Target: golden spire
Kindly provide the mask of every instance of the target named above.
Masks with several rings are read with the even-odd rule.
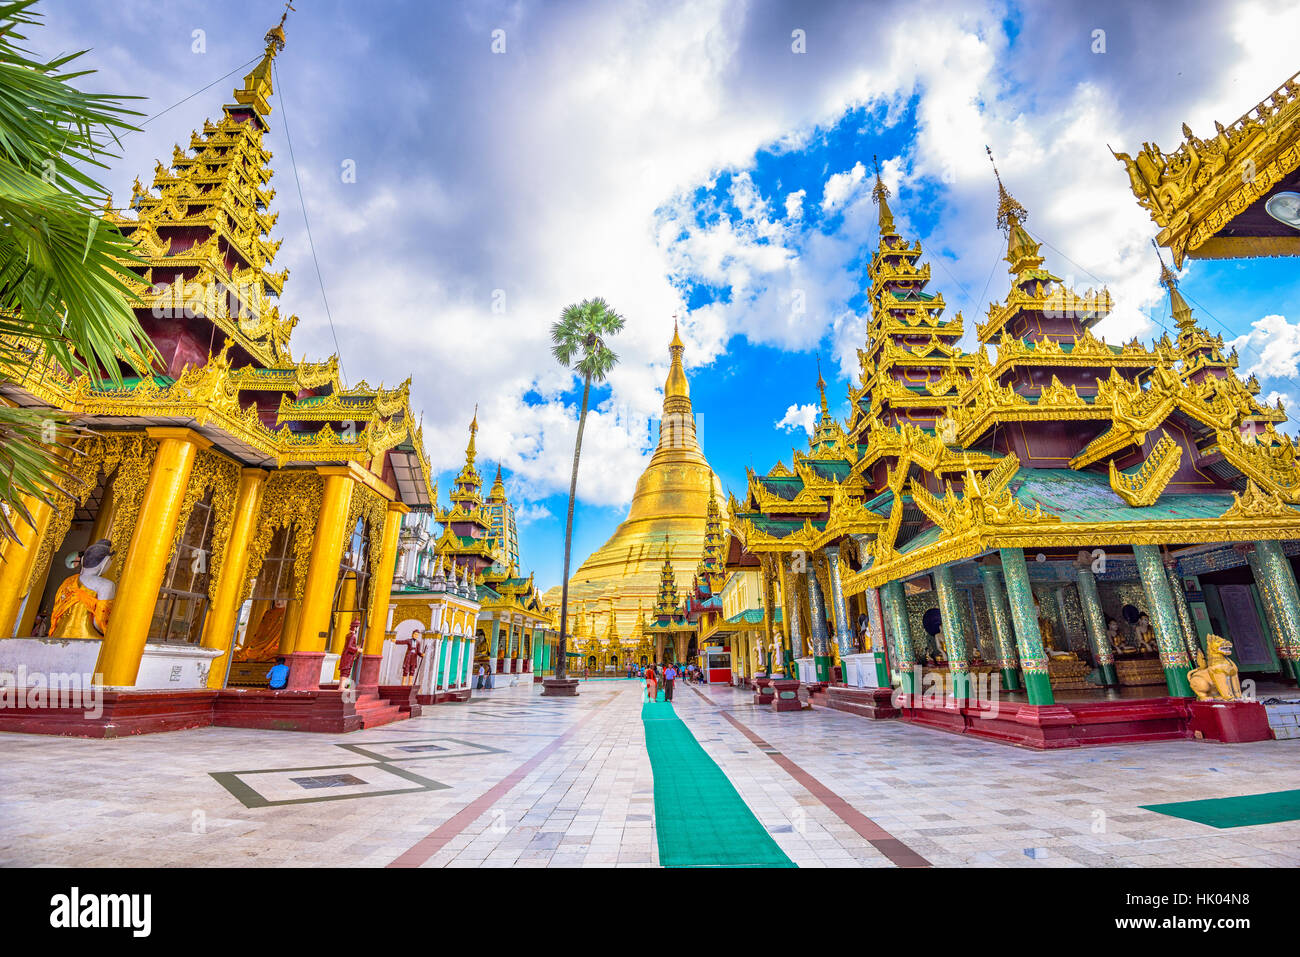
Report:
[[[1010,271],[1018,276],[1030,269],[1035,269],[1043,263],[1043,257],[1038,255],[1040,246],[1034,242],[1022,225],[1028,216],[1027,210],[1007,192],[1002,182],[990,147],[986,146],[986,151],[993,166],[998,187],[999,199],[997,210],[998,227],[1008,236],[1008,249],[1006,260],[1010,265]]]
[[[1180,338],[1190,336],[1196,331],[1197,327],[1191,308],[1179,291],[1176,276],[1165,262],[1159,252],[1159,247],[1153,239],[1161,265],[1160,283],[1165,285],[1168,291],[1172,313],[1180,331]]]
[[[498,463],[495,479],[490,492],[488,501],[496,503],[505,502],[506,498],[503,481],[501,465]]]
[[[876,183],[872,193],[874,202],[878,205],[879,209],[878,221],[879,225],[879,231],[882,236],[895,234],[895,227],[892,213],[887,202],[887,198],[890,194],[888,189],[884,184],[881,178],[880,164],[877,157],[873,156],[873,161],[875,165]]]
[[[692,414],[692,409],[689,392],[689,386],[682,363],[682,356],[684,352],[684,346],[678,332],[677,320],[674,316],[674,334],[670,344],[671,364],[664,388],[664,396],[663,411],[665,416],[676,414]]]
[[[467,468],[472,469],[474,465],[476,456],[476,434],[478,430],[477,419],[477,404],[476,404],[474,413],[470,428],[470,437],[466,451],[466,460]]]
[[[818,376],[817,385],[819,389],[820,396],[821,414],[823,420],[829,417],[829,413],[825,390],[826,384],[821,372],[820,363],[820,357],[817,353],[817,362]]]
[[[245,76],[243,88],[235,90],[234,97],[239,104],[252,107],[261,116],[269,115],[271,111],[269,99],[273,92],[272,81],[272,67],[274,58],[285,46],[284,26],[288,13],[294,9],[290,1],[285,6],[280,22],[269,30],[265,36],[266,45],[263,57],[250,73]]]

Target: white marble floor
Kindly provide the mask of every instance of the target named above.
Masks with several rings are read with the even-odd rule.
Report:
[[[653,866],[657,864],[652,775],[641,726],[639,686],[629,682],[591,681],[576,700],[542,698],[536,685],[496,689],[463,704],[436,706],[417,719],[345,736],[214,728],[103,741],[30,735],[0,734],[0,865],[154,866],[401,865],[438,867]],[[1300,863],[1300,821],[1221,830],[1144,810],[1140,805],[1300,788],[1300,741],[1228,746],[1187,741],[1039,753],[821,709],[780,715],[752,706],[748,695],[722,687],[699,692],[678,687],[675,709],[787,855],[801,866],[894,866],[882,849],[891,838],[935,866],[976,865],[1042,867],[1121,865],[1295,866]],[[729,715],[798,768],[795,776],[728,719]],[[864,835],[863,814],[879,833]]]

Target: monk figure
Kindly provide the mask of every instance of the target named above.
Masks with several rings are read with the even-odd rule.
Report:
[[[102,639],[106,631],[115,590],[115,583],[102,576],[113,556],[110,540],[104,539],[91,544],[81,556],[79,572],[65,579],[57,590],[51,616],[49,636],[53,638],[86,639]]]
[[[359,618],[355,617],[351,620],[351,625],[340,656],[339,671],[340,682],[350,679],[354,664],[361,651],[361,645],[358,633],[360,622]]]
[[[403,685],[413,683],[420,661],[424,654],[422,635],[422,629],[414,629],[409,638],[397,640],[395,644],[405,646],[406,650],[403,661],[402,668]]]

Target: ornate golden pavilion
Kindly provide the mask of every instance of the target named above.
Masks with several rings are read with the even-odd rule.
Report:
[[[155,172],[150,190],[135,184],[129,210],[107,210],[105,218],[135,240],[142,261],[132,306],[158,351],[152,374],[112,388],[69,376],[33,348],[33,362],[23,379],[0,383],[6,402],[61,410],[83,431],[68,456],[71,497],[28,503],[37,525],[5,548],[0,574],[0,633],[6,659],[54,671],[93,672],[110,691],[98,731],[77,724],[74,733],[122,733],[212,723],[345,730],[397,716],[377,698],[377,676],[402,515],[436,503],[420,429],[410,411],[409,380],[395,389],[341,384],[337,355],[319,363],[296,360],[289,346],[297,316],[282,316],[276,303],[288,273],[271,268],[281,241],[272,239],[271,155],[264,145],[271,108],[273,59],[284,46],[283,20],[266,35],[266,51],[215,123],[208,121]],[[78,555],[101,538],[112,542],[113,555],[104,575],[117,585],[104,633],[49,620],[61,583],[76,591]],[[240,614],[245,616],[244,646],[263,673],[279,654],[290,664],[289,692],[224,691]],[[340,693],[335,670],[353,624],[360,625],[360,697]],[[27,720],[27,730],[48,730],[59,721]],[[74,639],[61,645],[41,636],[46,630]]]
[[[539,673],[553,666],[552,649],[555,642],[553,610],[544,603],[531,574],[524,577],[516,562],[507,523],[493,525],[491,507],[504,511],[510,508],[499,466],[486,503],[482,495],[483,478],[476,468],[477,413],[471,424],[464,465],[455,478],[450,495],[451,507],[435,512],[436,521],[444,526],[442,534],[430,542],[431,555],[438,564],[447,563],[452,574],[463,572],[473,584],[480,605],[475,631],[474,670],[483,665],[498,673]],[[419,595],[403,595],[404,606],[414,607],[420,600]]]
[[[868,268],[872,314],[845,425],[832,420],[825,399],[809,449],[764,475],[750,474],[745,501],[731,501],[731,530],[760,564],[766,588],[764,632],[787,660],[772,663],[792,676],[795,658],[810,662],[817,685],[830,685],[843,656],[886,650],[892,676],[881,667],[873,708],[935,726],[1038,747],[1190,735],[1190,728],[1229,739],[1236,733],[1191,704],[1188,677],[1213,633],[1231,638],[1239,664],[1264,680],[1292,680],[1300,667],[1300,597],[1293,565],[1300,560],[1300,473],[1294,441],[1274,429],[1286,413],[1258,402],[1259,383],[1236,376],[1237,356],[1198,325],[1170,269],[1161,267],[1178,335],[1109,345],[1091,330],[1112,307],[1107,290],[1074,291],[1045,267],[1039,245],[1024,228],[1027,212],[998,182],[998,221],[1006,236],[1010,284],[1004,301],[990,304],[973,355],[962,351],[963,318],[944,316],[943,295],[931,292],[921,245],[899,234],[878,172],[879,243]],[[981,700],[992,678],[1011,691],[998,717]],[[923,682],[938,677],[946,693],[937,705],[922,706]],[[771,583],[783,585],[783,624],[775,623]]]
[[[658,444],[649,464],[639,478],[628,514],[604,545],[587,558],[570,580],[569,599],[572,608],[580,603],[594,612],[613,605],[614,627],[618,635],[631,635],[641,622],[640,609],[654,604],[658,598],[663,568],[671,553],[688,556],[692,562],[704,552],[711,500],[723,501],[722,488],[698,443],[688,381],[681,361],[685,349],[675,326],[670,348],[670,367],[664,388],[663,412]],[[558,585],[545,594],[545,604],[558,608],[561,600]],[[676,585],[684,589],[688,572],[669,564]]]

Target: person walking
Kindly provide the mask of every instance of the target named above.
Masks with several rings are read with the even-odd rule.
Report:
[[[676,678],[678,674],[677,670],[674,666],[670,664],[664,673],[665,701],[670,702],[673,700],[673,690]]]
[[[645,684],[647,697],[650,702],[656,701],[657,691],[657,686],[656,675],[653,666],[647,668],[646,673],[646,680]]]
[[[480,664],[477,671],[476,690],[483,690],[485,682],[485,670],[484,665]]]

